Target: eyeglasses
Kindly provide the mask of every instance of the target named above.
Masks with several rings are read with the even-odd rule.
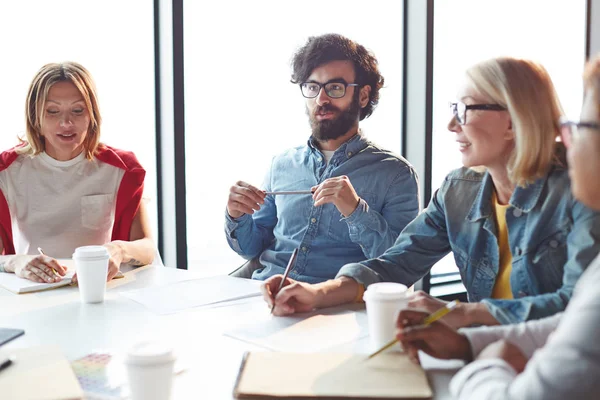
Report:
[[[305,98],[314,98],[318,96],[322,88],[324,88],[326,94],[331,98],[341,98],[345,96],[346,92],[346,88],[349,86],[360,86],[359,84],[353,83],[347,83],[343,81],[332,81],[321,84],[317,82],[309,81],[311,82],[306,82],[300,83],[300,87],[302,94]]]
[[[504,111],[507,109],[505,107],[498,104],[473,104],[467,105],[462,102],[449,103],[449,105],[451,108],[454,116],[459,124],[462,125],[466,124],[466,110],[477,110],[500,111]]]
[[[600,124],[591,122],[578,122],[569,120],[565,117],[561,117],[559,121],[561,134],[561,139],[564,145],[568,148],[576,141],[580,134],[580,129],[590,129],[600,131]]]

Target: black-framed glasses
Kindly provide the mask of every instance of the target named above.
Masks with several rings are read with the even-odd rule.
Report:
[[[569,148],[573,142],[577,140],[581,129],[589,129],[594,130],[600,132],[600,123],[578,121],[580,122],[569,120],[565,117],[561,117],[559,121],[561,135],[561,139],[565,147]]]
[[[311,81],[300,83],[300,87],[302,94],[305,98],[314,98],[318,96],[322,88],[324,89],[326,94],[330,97],[335,99],[345,97],[347,86],[360,86],[359,84],[353,83],[347,83],[343,81],[330,81],[323,84],[317,82]]]
[[[455,102],[449,104],[454,116],[459,124],[462,125],[466,124],[466,120],[467,110],[477,110],[500,111],[505,111],[507,107],[497,104],[472,104],[468,105],[462,102]]]

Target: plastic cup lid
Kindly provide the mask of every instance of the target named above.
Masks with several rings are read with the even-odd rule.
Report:
[[[173,361],[175,358],[172,347],[160,342],[150,341],[143,341],[135,344],[130,348],[127,354],[126,363],[131,364],[146,365],[164,363]]]
[[[392,301],[406,298],[406,292],[407,288],[404,284],[389,282],[382,282],[369,285],[362,298],[366,301],[371,300],[388,301]]]
[[[106,247],[102,246],[93,245],[91,246],[83,246],[76,248],[72,258],[104,258],[110,256]]]

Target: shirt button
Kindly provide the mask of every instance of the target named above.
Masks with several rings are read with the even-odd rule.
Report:
[[[347,153],[348,158],[349,157],[351,157],[353,153],[350,151]]]
[[[518,247],[516,247],[514,251],[514,254],[518,256],[522,255],[522,249]]]
[[[305,246],[304,246],[300,249],[304,252],[308,251],[307,250],[307,247]]]
[[[312,217],[314,218],[311,218],[311,223],[316,223],[317,219],[316,221],[316,218]]]
[[[513,216],[516,217],[520,217],[522,215],[522,211],[519,209],[514,209],[513,212]]]
[[[551,240],[549,244],[551,248],[552,247],[553,248],[557,248],[558,246],[558,242],[555,240]]]

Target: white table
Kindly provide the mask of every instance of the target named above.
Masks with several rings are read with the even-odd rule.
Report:
[[[25,335],[7,344],[3,349],[18,348],[50,344],[57,344],[69,360],[73,360],[97,350],[107,350],[120,355],[136,341],[149,337],[168,341],[174,345],[180,360],[187,370],[175,378],[173,400],[202,398],[211,399],[232,399],[233,386],[243,353],[248,350],[263,350],[255,346],[223,335],[225,329],[249,322],[268,311],[264,302],[259,298],[229,303],[223,306],[208,308],[197,308],[170,315],[157,315],[135,302],[118,294],[122,291],[140,288],[199,277],[197,273],[162,267],[146,266],[125,273],[125,278],[108,283],[105,302],[100,304],[81,304],[77,288],[70,287],[23,295],[15,295],[0,288],[0,327],[11,327],[25,329]],[[461,364],[423,357],[422,362],[434,390],[435,399],[449,399],[448,382]],[[339,350],[367,352],[368,338],[334,349]]]

